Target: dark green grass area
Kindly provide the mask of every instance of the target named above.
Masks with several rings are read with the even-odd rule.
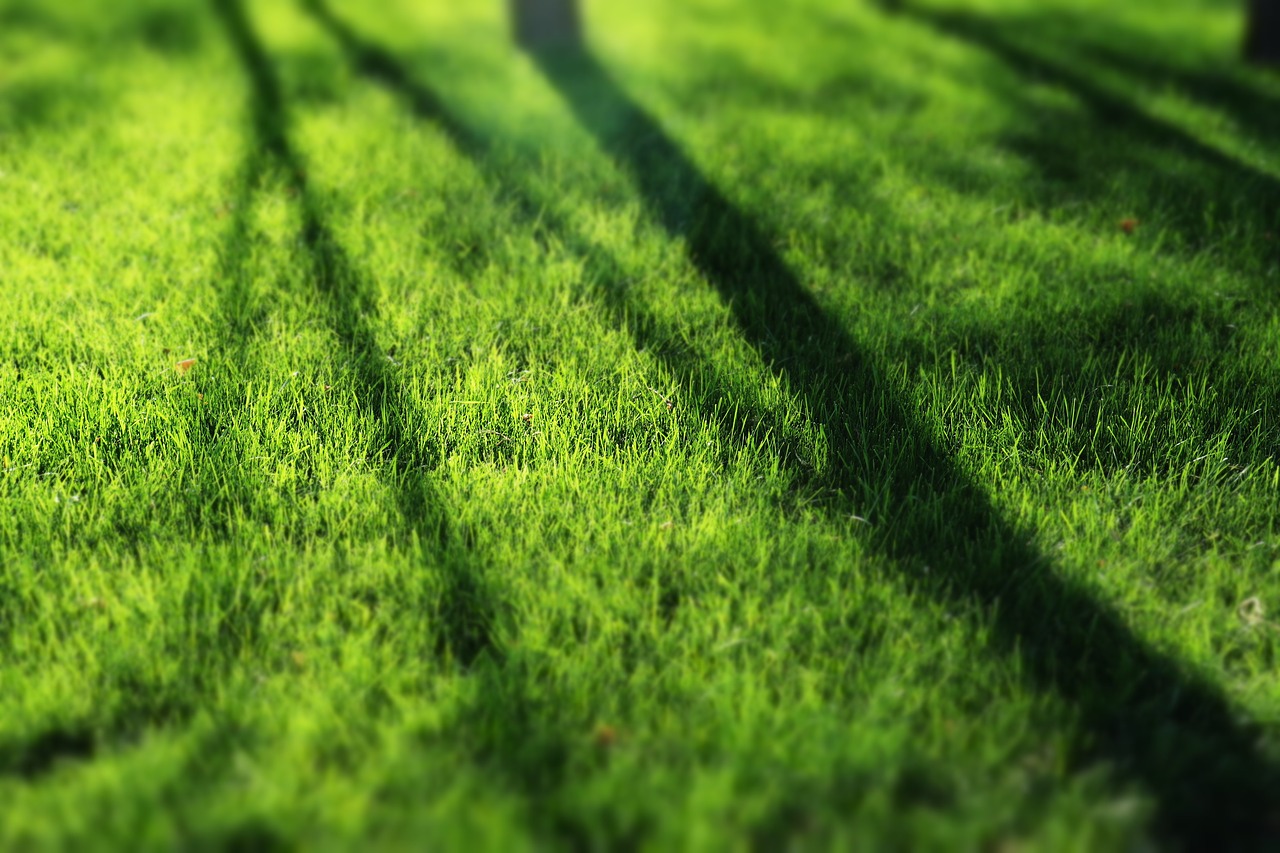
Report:
[[[1280,844],[1280,319],[1280,78],[1237,64],[1240,4],[1197,0],[1111,4],[1093,0],[871,3],[693,0],[587,5],[588,49],[529,55],[511,48],[504,4],[333,0],[135,0],[8,2],[0,23],[0,847],[802,848],[1030,850],[1267,849]]]

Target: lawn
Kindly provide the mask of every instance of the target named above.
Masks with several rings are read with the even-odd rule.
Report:
[[[733,849],[1032,850],[1263,849],[1280,841],[1280,78],[1238,64],[1243,3],[1214,0],[915,0],[898,11],[847,0],[661,0],[586,4],[589,50],[533,55],[514,50],[500,0],[5,0],[0,12],[0,847],[8,849]]]

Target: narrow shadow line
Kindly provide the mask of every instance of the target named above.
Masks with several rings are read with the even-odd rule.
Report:
[[[434,548],[443,559],[443,590],[439,614],[443,624],[442,639],[449,653],[466,667],[483,656],[496,657],[501,654],[495,640],[498,606],[472,558],[466,532],[450,528],[441,499],[422,470],[429,464],[418,440],[407,432],[405,395],[390,367],[390,360],[377,344],[374,322],[378,310],[372,294],[325,223],[315,194],[310,189],[302,162],[290,142],[288,105],[268,55],[245,14],[242,0],[210,0],[250,83],[250,114],[255,149],[262,174],[273,167],[280,170],[289,189],[298,196],[302,212],[300,238],[307,273],[323,299],[332,326],[342,344],[353,356],[357,396],[378,427],[378,441],[395,469],[395,485],[404,523],[417,535],[423,547]]]
[[[1156,829],[1172,843],[1194,847],[1231,840],[1241,846],[1275,839],[1275,767],[1258,751],[1258,732],[1240,722],[1219,689],[1136,636],[1111,609],[1079,584],[1058,575],[995,510],[876,363],[819,305],[769,246],[768,237],[702,176],[656,121],[634,103],[591,56],[535,56],[579,118],[632,179],[658,223],[686,244],[691,261],[728,303],[744,336],[829,426],[835,458],[829,477],[845,499],[829,509],[833,517],[868,504],[884,508],[882,548],[908,565],[929,565],[938,581],[914,580],[919,589],[947,603],[989,614],[997,652],[1007,656],[1036,688],[1054,694],[1074,707],[1083,730],[1076,761],[1108,760],[1119,774],[1142,785],[1157,801]],[[318,0],[303,1],[366,73],[403,95],[419,117],[436,122],[469,157],[483,156],[488,146],[387,52],[359,39]]]
[[[1101,44],[1085,41],[1077,35],[1067,43],[1076,52],[1114,67],[1126,75],[1150,86],[1172,85],[1175,89],[1208,106],[1228,112],[1237,125],[1265,144],[1280,144],[1280,98],[1250,87],[1224,70],[1192,68],[1146,54],[1127,52],[1112,44]],[[1054,33],[1079,33],[1069,18],[1052,24]],[[1128,37],[1132,42],[1142,38],[1138,33],[1130,33]]]
[[[298,0],[302,9],[314,18],[343,48],[352,64],[358,72],[384,85],[406,98],[412,111],[417,117],[430,120],[440,126],[454,144],[470,156],[482,153],[488,148],[487,143],[451,114],[434,91],[416,84],[393,55],[380,47],[363,41],[354,31],[335,15],[324,0]]]
[[[1126,98],[1110,91],[1075,68],[1037,54],[1007,37],[995,21],[967,13],[924,10],[912,6],[906,11],[911,17],[932,27],[942,34],[971,44],[993,55],[1012,69],[1029,78],[1042,80],[1066,90],[1075,96],[1099,125],[1124,133],[1126,137],[1172,153],[1212,169],[1236,187],[1247,187],[1252,191],[1245,201],[1249,206],[1247,212],[1258,217],[1261,225],[1273,227],[1280,223],[1280,179],[1196,138],[1177,125],[1147,113]],[[1172,182],[1188,189],[1204,201],[1230,201],[1221,191],[1214,193],[1175,175]],[[1121,65],[1121,71],[1154,73],[1134,61]],[[1259,120],[1254,124],[1261,129],[1274,130],[1274,123]]]

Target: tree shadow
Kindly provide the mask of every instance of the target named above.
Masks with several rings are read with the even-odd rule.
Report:
[[[21,65],[24,44],[66,48],[79,59],[70,69],[55,74],[43,69],[34,74],[8,74],[0,82],[0,148],[25,141],[37,134],[83,126],[87,118],[103,113],[117,102],[119,93],[107,90],[94,72],[138,47],[174,60],[194,54],[202,43],[204,19],[176,0],[162,0],[113,11],[108,23],[33,0],[14,0],[0,7],[0,49],[7,63],[17,60],[15,68]]]
[[[962,11],[941,11],[908,5],[904,13],[946,35],[984,50],[1018,75],[991,73],[988,84],[1028,119],[1002,141],[1036,170],[1041,179],[1018,189],[1039,196],[1038,203],[1050,209],[1083,199],[1116,197],[1140,211],[1149,210],[1159,218],[1151,227],[1162,228],[1174,239],[1171,247],[1192,254],[1212,251],[1217,263],[1262,281],[1273,264],[1260,241],[1280,230],[1280,178],[1201,139],[1173,121],[1153,113],[1096,77],[1100,58],[1119,72],[1153,86],[1163,79],[1226,109],[1261,142],[1273,141],[1280,126],[1275,99],[1222,76],[1183,68],[1062,33],[1077,32],[1081,27],[1029,27]],[[1071,95],[1084,113],[1038,100],[1033,83],[1046,83]],[[1272,302],[1277,294],[1266,292],[1255,294]],[[953,181],[963,192],[972,188]]]
[[[202,697],[185,690],[160,687],[141,678],[136,683],[120,685],[118,697],[87,714],[49,721],[32,731],[16,737],[0,738],[0,783],[57,789],[91,763],[108,761],[129,762],[135,752],[147,752],[153,739],[170,742],[169,759],[178,765],[162,775],[160,798],[168,819],[185,846],[237,848],[235,843],[243,839],[251,850],[291,849],[284,839],[253,816],[231,815],[221,825],[205,826],[194,832],[184,816],[208,808],[203,796],[211,785],[233,784],[235,756],[242,755],[250,734],[236,713],[210,715]],[[117,782],[124,797],[136,796],[130,785],[137,771],[154,772],[154,760],[132,765],[119,766]],[[110,828],[109,837],[125,837],[130,831],[141,832],[143,827],[129,824],[138,820],[155,820],[155,815],[132,814]],[[21,828],[5,836],[14,849],[32,849],[47,845],[49,840],[25,836]],[[67,828],[67,835],[76,839],[95,827],[82,825]]]
[[[900,561],[928,564],[947,581],[928,591],[989,611],[1003,651],[1016,657],[1037,686],[1052,690],[1077,706],[1095,748],[1157,796],[1159,822],[1170,838],[1210,840],[1229,824],[1234,832],[1271,833],[1275,770],[1258,754],[1251,734],[1235,724],[1227,702],[1213,686],[1189,674],[1131,633],[1110,607],[1095,599],[1088,590],[1055,574],[1042,557],[1023,545],[1024,535],[1005,523],[901,392],[884,378],[875,362],[814,299],[771,248],[769,238],[704,177],[652,117],[630,99],[594,57],[544,54],[536,59],[582,123],[632,179],[653,214],[673,238],[684,241],[690,260],[730,307],[744,336],[824,421],[833,440],[832,486],[858,507],[887,493],[896,515],[883,544]]]
[[[136,744],[148,729],[185,723],[197,713],[198,703],[193,697],[138,679],[125,699],[108,708],[97,708],[91,715],[62,721],[51,721],[44,727],[27,735],[0,740],[0,777],[10,776],[32,784],[62,768],[79,766],[108,751],[118,751]]]
[[[1176,299],[1154,287],[1086,307],[1074,306],[1044,317],[1022,309],[1009,316],[951,324],[925,342],[910,341],[905,344],[909,363],[935,364],[938,351],[949,353],[960,372],[971,370],[1001,387],[985,416],[993,423],[1017,424],[1021,451],[1081,474],[1095,470],[1108,477],[1125,470],[1140,478],[1176,478],[1203,470],[1238,472],[1272,465],[1277,437],[1276,413],[1280,412],[1280,373],[1248,350],[1233,326],[1238,308],[1211,306],[1194,300]],[[1189,441],[1190,436],[1202,437],[1229,454],[1229,461],[1218,454],[1203,469],[1197,463],[1209,458],[1205,441]]]
[[[434,466],[435,453],[413,434],[411,405],[394,372],[391,360],[378,344],[375,332],[377,306],[366,280],[357,271],[322,218],[319,200],[309,186],[305,169],[289,138],[289,108],[272,63],[247,17],[241,0],[210,0],[250,84],[250,115],[253,144],[244,173],[229,250],[243,249],[249,227],[244,219],[253,188],[276,171],[298,200],[302,214],[299,261],[323,302],[330,324],[345,349],[353,356],[356,396],[377,428],[376,443],[392,465],[400,512],[406,529],[438,556],[444,584],[437,615],[441,622],[440,644],[463,667],[502,653],[494,640],[500,608],[473,556],[469,532],[449,524],[443,502],[423,470]],[[233,317],[244,307],[243,274],[228,289],[223,305]],[[234,269],[238,262],[233,255],[223,261]]]
[[[1240,73],[1223,67],[1199,67],[1163,55],[1131,49],[1143,40],[1139,33],[1124,30],[1108,33],[1106,38],[1083,26],[1078,17],[1059,15],[1027,22],[1036,41],[1052,32],[1064,46],[1080,55],[1113,68],[1152,89],[1170,87],[1198,102],[1227,112],[1238,128],[1265,145],[1280,145],[1280,93],[1264,91]]]
[[[1002,16],[998,20],[955,11],[939,13],[902,0],[876,0],[876,4],[887,14],[904,13],[927,20],[968,18],[962,26],[970,33],[974,25],[1002,31],[1001,37],[1017,37],[1042,48],[1071,51],[1077,60],[1086,58],[1094,64],[1108,65],[1151,88],[1171,86],[1183,94],[1206,105],[1226,110],[1241,129],[1265,143],[1280,141],[1280,89],[1261,85],[1265,75],[1245,64],[1237,54],[1188,57],[1178,44],[1162,42],[1151,34],[1126,25],[1114,15],[1084,14],[1074,10],[1053,8]]]
[[[164,55],[173,56],[192,53],[201,44],[203,19],[193,14],[183,0],[151,0],[116,9],[103,21],[72,7],[58,9],[55,5],[37,0],[10,0],[0,11],[0,31],[33,37],[44,41],[63,42],[102,56],[139,45]]]
[[[1164,838],[1194,847],[1228,838],[1259,843],[1276,838],[1274,801],[1276,769],[1258,749],[1258,732],[1239,721],[1219,689],[1135,635],[1110,607],[1080,583],[1055,573],[1045,557],[1027,545],[1027,534],[1006,523],[882,365],[827,314],[772,248],[767,235],[702,175],[656,120],[636,104],[590,54],[558,53],[534,57],[582,123],[630,178],[656,221],[687,250],[688,258],[729,307],[743,336],[828,429],[832,462],[813,476],[838,496],[825,507],[833,519],[856,512],[876,518],[878,545],[907,569],[930,566],[927,578],[914,571],[910,583],[921,592],[965,612],[979,612],[994,630],[992,651],[1010,660],[1035,688],[1054,694],[1074,708],[1082,730],[1074,759],[1079,767],[1100,759],[1147,790],[1156,801],[1156,829]],[[345,49],[355,65],[406,99],[418,117],[435,122],[470,158],[483,158],[489,145],[389,53],[355,36],[320,0],[303,3]],[[716,384],[715,365],[659,349],[656,353],[683,383]],[[605,274],[621,266],[578,236],[560,235],[570,248],[591,252],[590,260]],[[635,308],[618,281],[599,289],[617,313]],[[524,198],[544,227],[559,227],[540,205]]]

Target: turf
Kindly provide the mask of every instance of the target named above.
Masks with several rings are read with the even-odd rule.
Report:
[[[528,56],[510,48],[504,3],[337,0],[10,0],[0,8],[0,840],[5,848],[496,848],[1096,850],[1262,848],[1280,843],[1280,318],[1280,78],[1238,65],[1240,4],[1207,0],[920,0],[897,8],[832,0],[678,0],[588,5],[589,51]]]

